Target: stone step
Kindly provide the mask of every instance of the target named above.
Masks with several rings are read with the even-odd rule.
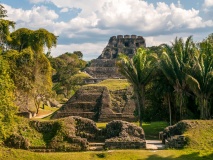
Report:
[[[146,143],[149,144],[162,144],[162,141],[160,140],[146,140]]]
[[[57,150],[53,149],[46,149],[40,148],[42,149],[36,148],[32,149],[29,149],[30,151],[35,152],[55,152]]]
[[[99,151],[104,150],[104,147],[105,143],[89,143],[89,150],[92,151]]]
[[[163,144],[161,140],[146,140],[146,149],[151,150],[161,150],[165,149],[165,145]]]
[[[104,143],[97,143],[93,142],[95,143],[91,142],[93,143],[89,143],[89,146],[104,146],[106,144]]]

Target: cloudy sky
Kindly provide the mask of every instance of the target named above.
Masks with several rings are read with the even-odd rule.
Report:
[[[6,8],[8,17],[7,18],[16,22],[16,29],[25,27],[35,30],[40,28],[44,28],[58,36],[58,43],[57,47],[52,49],[52,55],[57,56],[66,52],[71,52],[79,50],[84,54],[84,60],[90,60],[96,58],[100,55],[103,49],[107,44],[110,37],[116,35],[129,35],[133,34],[143,36],[146,40],[147,47],[148,46],[158,45],[162,43],[170,43],[176,37],[181,37],[185,38],[193,34],[194,41],[200,41],[213,32],[213,0],[132,0],[1,0],[1,4]]]

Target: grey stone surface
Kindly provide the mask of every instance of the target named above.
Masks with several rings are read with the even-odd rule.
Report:
[[[132,96],[131,88],[117,91],[110,91],[106,88],[108,87],[100,86],[84,86],[76,92],[74,96],[69,99],[66,104],[65,104],[56,112],[52,118],[60,118],[70,116],[79,116],[101,122],[108,122],[114,120],[136,121],[136,117],[133,114],[133,113],[135,109],[135,104],[134,99],[131,98]]]
[[[101,55],[96,59],[92,60],[90,66],[85,69],[84,71],[88,73],[88,74],[92,76],[92,79],[96,79],[121,78],[125,78],[118,72],[118,68],[116,66],[116,60],[120,52],[121,53],[125,54],[131,57],[136,53],[136,52],[139,47],[146,47],[145,40],[142,36],[131,35],[119,35],[116,37],[117,36],[112,36],[109,40],[108,44],[107,45],[103,50]],[[89,83],[92,83],[88,81],[90,80],[85,80]]]
[[[106,125],[106,134],[105,147],[109,149],[135,149],[146,148],[145,134],[144,133],[143,129],[133,124],[123,121],[118,120],[114,120]]]

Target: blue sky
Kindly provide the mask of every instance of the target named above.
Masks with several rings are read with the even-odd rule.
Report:
[[[58,36],[58,44],[56,48],[53,48],[51,53],[53,56],[57,56],[66,52],[72,52],[78,50],[83,52],[85,60],[90,60],[98,57],[107,44],[110,37],[116,35],[129,35],[134,34],[142,36],[146,39],[147,46],[158,45],[162,43],[170,43],[177,37],[181,37],[185,38],[193,34],[194,41],[200,41],[213,32],[213,0],[146,0],[68,0],[64,1],[54,0],[1,0],[1,2],[7,10],[8,19],[12,20],[16,22],[16,29],[25,27],[35,30],[40,28],[44,28]]]

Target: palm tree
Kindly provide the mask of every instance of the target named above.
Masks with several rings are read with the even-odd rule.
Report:
[[[154,60],[153,62],[152,56],[148,54],[146,50],[142,48],[140,48],[136,51],[138,52],[131,58],[123,54],[120,55],[119,58],[118,64],[119,70],[127,79],[132,85],[133,86],[134,94],[136,99],[139,122],[139,123],[142,128],[142,121],[144,112],[145,104],[145,88],[150,81],[151,80],[153,71],[155,67],[155,65],[153,65]]]
[[[183,107],[185,106],[186,102],[186,94],[187,96],[186,87],[187,87],[186,80],[186,75],[184,71],[185,65],[191,63],[191,58],[193,55],[195,46],[192,40],[192,36],[188,37],[185,43],[184,42],[182,38],[176,38],[174,43],[172,43],[172,46],[165,44],[162,45],[163,49],[163,52],[160,58],[160,68],[172,86],[173,86],[174,90],[176,104],[179,108],[180,115],[180,119],[182,119],[183,111]]]
[[[161,70],[158,70],[157,73],[156,78],[154,80],[154,89],[155,93],[158,97],[162,97],[163,103],[164,105],[168,106],[169,117],[169,121],[170,123],[168,124],[172,125],[172,116],[174,117],[176,117],[172,115],[172,105],[173,107],[172,103],[173,91],[174,90],[173,87],[172,87],[167,79],[163,74]]]
[[[3,19],[8,16],[6,14],[7,12],[4,7],[4,5],[3,7],[0,3],[0,45],[1,49],[5,49],[6,48],[7,50],[7,44],[10,40],[11,41],[10,32],[10,28],[11,26],[14,30],[15,24],[15,22]]]
[[[213,44],[210,43],[208,39],[207,40],[201,43],[200,44],[200,48],[199,52],[194,58],[194,62],[192,66],[188,66],[186,70],[187,74],[186,79],[186,81],[190,88],[196,96],[196,97],[200,111],[200,118],[203,119],[209,119],[210,117],[210,102],[213,91]]]

